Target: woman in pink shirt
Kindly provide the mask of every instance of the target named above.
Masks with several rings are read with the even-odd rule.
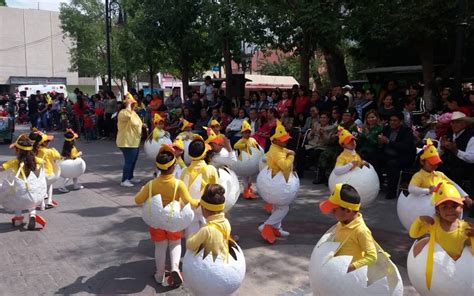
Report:
[[[257,131],[253,136],[260,146],[266,150],[269,139],[270,138],[272,129],[276,126],[276,121],[279,117],[278,112],[273,108],[272,108],[268,110],[267,115],[267,120],[263,123],[262,121],[262,124]]]
[[[292,107],[292,101],[289,97],[288,92],[289,91],[283,90],[281,95],[281,99],[277,104],[276,108],[279,113],[279,114],[283,114],[284,110],[290,107]]]
[[[301,86],[298,91],[298,95],[295,100],[294,105],[294,114],[296,119],[300,113],[301,114],[302,114],[306,112],[308,104],[309,104],[310,100],[309,96],[307,95],[306,90],[303,86]]]

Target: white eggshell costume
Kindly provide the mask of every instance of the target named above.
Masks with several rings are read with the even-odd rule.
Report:
[[[250,147],[250,154],[245,151],[241,151],[240,155],[237,159],[232,168],[239,177],[251,177],[255,175],[260,171],[259,164],[260,160],[264,154],[263,148],[259,147]]]
[[[430,295],[434,296],[443,295],[474,295],[474,257],[471,252],[469,246],[465,247],[460,257],[455,262],[436,242],[434,249],[434,259],[431,284],[430,290],[426,286],[426,267],[428,252],[428,244],[425,245],[420,253],[415,257],[413,252],[416,244],[421,241],[416,241],[413,245],[408,255],[407,264],[408,275],[412,284],[421,295]]]
[[[35,172],[30,172],[29,176],[25,179],[22,178],[20,172],[15,175],[12,174],[3,180],[0,189],[0,202],[5,209],[9,211],[20,211],[30,209],[35,209],[37,205],[41,204],[45,197],[47,192],[47,187],[45,174],[43,167],[41,169]]]
[[[61,175],[61,168],[58,164],[57,162],[53,162],[53,172],[55,172],[51,175],[46,175],[46,179],[47,185],[51,185],[55,183],[59,178]]]
[[[150,137],[150,138],[145,141],[144,145],[144,149],[145,153],[149,159],[155,161],[156,157],[159,152],[160,149],[163,144],[170,145],[172,144],[172,141],[166,134],[161,137],[160,137],[156,140]]]
[[[183,272],[185,276],[184,285],[191,291],[193,295],[202,296],[219,296],[230,295],[236,291],[240,286],[244,279],[246,271],[246,264],[244,255],[241,249],[237,245],[237,250],[235,250],[237,261],[229,254],[227,263],[222,255],[218,256],[214,262],[212,254],[210,254],[203,259],[203,250],[196,254],[187,250],[183,260]]]
[[[175,200],[163,207],[161,195],[159,194],[146,199],[142,206],[142,217],[146,224],[154,228],[159,228],[171,232],[182,231],[190,225],[194,218],[194,213],[189,203],[182,208],[180,202]]]
[[[77,178],[81,176],[85,172],[86,168],[86,164],[84,160],[82,158],[78,157],[79,158],[71,159],[67,159],[59,161],[58,164],[60,168],[61,172],[61,177],[70,179],[73,178]]]
[[[369,167],[363,166],[361,168],[357,167],[344,174],[338,176],[332,172],[330,176],[328,181],[329,189],[332,192],[336,184],[340,183],[352,185],[356,190],[359,194],[361,201],[361,206],[366,206],[376,199],[380,189],[380,185],[378,176],[373,166],[369,164]]]
[[[397,213],[400,221],[407,231],[409,230],[411,225],[415,220],[419,216],[429,216],[434,217],[435,213],[435,207],[432,203],[432,199],[431,194],[422,195],[418,195],[410,194],[407,196],[401,191],[397,203]]]
[[[377,296],[382,295],[399,296],[403,296],[403,285],[402,280],[397,268],[377,245],[378,257],[376,262],[369,266],[363,266],[347,274],[347,270],[352,260],[352,256],[334,256],[340,244],[333,240],[334,231],[335,227],[333,227],[320,239],[313,250],[311,257],[309,270],[311,287],[314,295],[322,296],[331,295],[372,295]]]
[[[257,189],[260,195],[266,202],[277,205],[289,205],[297,196],[300,184],[299,178],[295,173],[291,173],[289,177],[287,182],[282,172],[278,172],[273,178],[272,175],[272,170],[266,167],[259,172],[257,179]]]

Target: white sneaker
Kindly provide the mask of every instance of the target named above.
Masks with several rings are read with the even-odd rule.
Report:
[[[290,233],[286,231],[281,228],[277,230],[280,232],[282,238],[283,237],[287,237],[291,234]]]
[[[258,229],[259,232],[262,232],[263,228],[265,224],[263,224],[259,226]]]
[[[79,190],[84,188],[84,186],[80,184],[75,184],[73,187],[74,190]]]
[[[130,183],[130,180],[126,180],[122,182],[119,184],[123,187],[134,187],[134,185],[131,181]]]
[[[142,182],[142,180],[137,178],[133,178],[128,181],[132,182],[130,183],[137,184]]]
[[[70,191],[65,187],[59,187],[58,190],[63,193],[67,193]]]

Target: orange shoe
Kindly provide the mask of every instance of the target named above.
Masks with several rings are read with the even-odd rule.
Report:
[[[271,214],[273,209],[273,208],[272,204],[268,203],[265,203],[264,206],[264,210],[269,214]]]
[[[44,228],[46,224],[46,223],[45,219],[41,216],[40,215],[36,215],[36,222],[39,224]]]
[[[272,244],[275,242],[276,238],[274,233],[274,229],[272,225],[266,224],[265,224],[261,232],[261,237],[269,243]]]
[[[243,196],[246,199],[254,199],[256,198],[252,191],[251,187],[247,187],[244,191]]]

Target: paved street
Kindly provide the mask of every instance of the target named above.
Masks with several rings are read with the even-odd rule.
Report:
[[[83,151],[87,166],[87,173],[80,178],[85,189],[62,194],[55,190],[55,198],[60,202],[58,207],[41,213],[46,218],[47,226],[44,230],[31,232],[12,228],[10,224],[10,214],[0,209],[0,261],[2,265],[0,272],[0,295],[102,294],[127,294],[150,295],[161,293],[168,295],[189,295],[185,288],[170,291],[156,285],[152,276],[154,270],[153,245],[148,236],[147,228],[141,218],[140,208],[134,205],[133,196],[139,188],[125,189],[119,186],[121,172],[122,156],[113,141],[97,141],[89,143],[78,141],[78,147]],[[234,232],[240,236],[240,245],[244,251],[247,264],[246,278],[237,295],[309,295],[308,263],[313,247],[320,237],[334,222],[330,217],[322,216],[315,205],[328,195],[326,186],[313,186],[309,178],[303,179],[299,197],[292,206],[283,226],[292,233],[288,239],[279,241],[270,247],[261,240],[256,228],[267,217],[262,208],[263,203],[261,199],[253,201],[240,200],[229,215]],[[366,221],[378,242],[392,255],[393,260],[399,267],[404,279],[406,295],[417,295],[406,277],[406,255],[412,242],[398,221],[396,214],[396,201],[380,198],[370,207],[362,210]],[[137,177],[148,180],[152,175],[152,164],[141,153],[137,169]],[[0,162],[5,161],[13,156],[7,145],[0,145]],[[59,134],[53,145],[59,150],[63,142]]]

